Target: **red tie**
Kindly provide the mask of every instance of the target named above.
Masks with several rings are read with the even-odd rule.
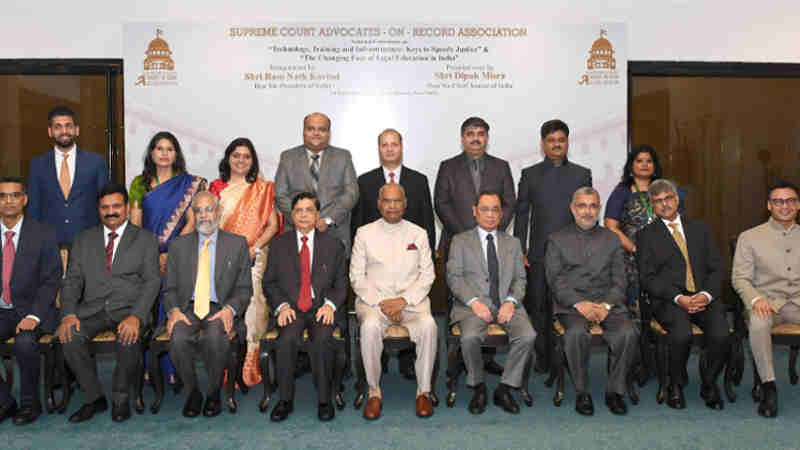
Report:
[[[15,255],[15,249],[13,239],[12,239],[15,234],[15,231],[6,231],[5,236],[5,243],[2,252],[2,297],[0,301],[9,305],[11,305],[11,296],[10,285],[11,277]]]
[[[394,178],[395,176],[394,172],[390,172],[389,174],[390,180],[390,184],[394,184],[395,183],[395,179]]]
[[[311,287],[310,260],[310,251],[307,242],[308,238],[305,236],[301,236],[302,246],[300,253],[301,277],[301,286],[297,304],[300,311],[305,312],[309,310],[312,306]]]
[[[107,272],[111,273],[111,269],[113,260],[114,245],[114,241],[118,235],[113,231],[108,234],[109,238],[108,243],[105,249],[106,257],[106,266]]]

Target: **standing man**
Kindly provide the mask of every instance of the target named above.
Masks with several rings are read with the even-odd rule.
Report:
[[[720,298],[722,286],[723,261],[710,228],[704,223],[684,218],[678,213],[679,200],[677,186],[665,179],[659,179],[650,184],[648,191],[656,215],[660,218],[642,229],[637,236],[637,257],[642,288],[650,295],[654,317],[667,330],[670,349],[669,366],[670,380],[667,403],[672,408],[681,409],[685,407],[682,382],[683,376],[689,356],[692,336],[691,323],[697,324],[703,331],[706,343],[705,354],[707,363],[702,375],[701,396],[710,409],[722,409],[724,405],[716,380],[724,365],[729,353],[729,326],[725,316],[726,308]]]
[[[63,248],[69,248],[75,235],[99,223],[96,210],[98,193],[108,182],[108,171],[104,158],[98,154],[77,148],[75,138],[79,136],[79,128],[76,114],[67,107],[60,106],[51,110],[48,116],[48,133],[54,142],[54,152],[48,152],[32,160],[28,177],[29,198],[27,216],[35,220],[51,225],[56,229],[58,244]]]
[[[468,410],[474,414],[484,413],[487,405],[487,390],[480,350],[482,342],[488,337],[488,325],[495,322],[502,327],[509,336],[510,348],[500,382],[494,394],[494,403],[510,413],[519,413],[519,407],[511,393],[511,389],[521,387],[524,370],[530,358],[536,334],[520,301],[525,291],[526,278],[521,248],[519,240],[498,229],[503,213],[500,197],[497,193],[483,192],[478,195],[472,211],[478,225],[473,229],[454,236],[447,266],[447,280],[455,299],[450,318],[452,323],[460,324],[462,352],[467,369],[467,385],[475,389]]]
[[[390,326],[396,324],[407,328],[410,340],[416,345],[416,365],[415,370],[418,387],[416,395],[416,413],[418,417],[430,417],[433,413],[433,406],[430,398],[432,375],[437,349],[437,327],[430,310],[429,292],[435,278],[435,274],[428,237],[424,229],[403,219],[407,203],[403,187],[395,182],[380,187],[377,205],[382,218],[359,228],[354,243],[350,273],[351,282],[357,297],[355,306],[361,329],[361,350],[369,391],[369,398],[365,406],[364,415],[365,419],[376,419],[381,416],[382,402],[380,382],[384,333]]]
[[[514,185],[508,161],[486,154],[489,138],[489,124],[480,117],[470,117],[461,124],[461,141],[463,153],[441,163],[438,172],[434,192],[434,203],[436,212],[442,224],[442,233],[439,245],[439,252],[447,262],[450,243],[453,236],[459,233],[474,229],[477,221],[473,213],[475,198],[479,192],[488,191],[496,193],[500,199],[503,213],[497,226],[500,231],[505,231],[512,220],[515,203]],[[486,356],[486,371],[498,375],[504,370],[491,357],[489,352]],[[447,286],[452,292],[452,286]]]
[[[55,328],[57,311],[55,301],[59,280],[62,272],[55,231],[51,227],[24,216],[23,211],[28,201],[24,181],[15,177],[0,177],[0,240],[2,284],[0,288],[0,343],[14,337],[13,351],[20,368],[20,400],[19,405],[10,394],[11,386],[6,380],[0,379],[0,424],[11,416],[15,425],[22,425],[34,422],[41,413],[40,390],[40,357],[38,343],[41,334],[51,332]]]
[[[598,192],[590,187],[581,187],[574,193],[570,208],[576,223],[551,234],[548,240],[546,254],[546,271],[548,283],[553,294],[555,313],[565,328],[564,341],[567,360],[577,393],[576,411],[583,415],[593,415],[594,409],[589,387],[588,367],[591,349],[591,324],[598,324],[603,330],[603,337],[609,348],[608,385],[605,398],[606,404],[613,414],[623,415],[627,413],[624,395],[627,389],[626,380],[632,357],[638,349],[637,333],[626,305],[626,283],[624,252],[617,235],[611,231],[598,225],[601,203]]]
[[[567,156],[569,144],[569,128],[563,121],[555,119],[545,122],[541,127],[541,147],[545,155],[545,160],[523,170],[518,189],[519,196],[514,227],[514,235],[521,240],[528,273],[527,310],[533,314],[538,337],[536,345],[537,361],[537,371],[547,371],[550,365],[553,344],[551,331],[553,307],[545,276],[545,245],[550,234],[574,222],[569,206],[574,192],[582,186],[592,187],[591,170],[568,161]]]
[[[167,261],[164,308],[168,313],[167,330],[170,336],[169,355],[186,387],[187,396],[183,411],[184,417],[197,417],[201,411],[205,417],[213,417],[221,412],[220,390],[230,345],[230,333],[245,315],[252,293],[252,278],[248,244],[244,237],[219,229],[222,211],[216,196],[207,191],[202,191],[193,196],[192,207],[197,231],[175,238],[170,246]],[[202,358],[208,377],[208,387],[205,405],[198,387],[195,362]]]
[[[61,295],[61,307],[62,319],[57,331],[67,363],[75,374],[83,395],[83,406],[68,419],[74,423],[89,420],[96,413],[107,410],[107,404],[97,373],[95,361],[89,350],[90,341],[101,332],[108,330],[116,332],[115,350],[117,364],[112,380],[112,418],[115,422],[130,419],[129,392],[135,381],[137,370],[143,363],[141,337],[145,326],[149,324],[152,308],[161,284],[158,266],[158,242],[153,234],[128,222],[129,207],[127,191],[124,186],[110,182],[98,193],[98,211],[102,224],[79,233],[75,238],[69,256],[68,268]]]
[[[331,123],[329,118],[321,113],[312,113],[305,117],[303,123],[303,145],[282,152],[275,179],[276,204],[284,217],[291,217],[293,197],[302,192],[313,192],[321,204],[320,217],[314,228],[321,232],[328,232],[343,243],[349,256],[351,231],[350,226],[351,211],[355,206],[359,195],[357,180],[350,151],[329,145]],[[287,229],[291,229],[295,226],[291,221],[287,221]]]
[[[772,347],[771,330],[773,326],[783,323],[800,324],[800,228],[796,222],[800,203],[797,186],[786,182],[779,182],[770,189],[767,204],[770,217],[768,221],[744,232],[739,236],[733,261],[732,282],[749,314],[749,338],[754,360],[762,385],[762,396],[757,412],[764,417],[776,417],[778,409]]]
[[[340,240],[315,228],[320,218],[320,201],[313,193],[301,192],[291,202],[292,219],[295,229],[278,236],[270,246],[270,257],[262,283],[265,294],[277,316],[277,324],[280,329],[277,345],[277,374],[280,399],[271,413],[271,420],[277,422],[285,420],[293,410],[295,387],[295,370],[299,348],[303,341],[303,332],[307,328],[311,344],[310,359],[313,377],[318,396],[318,418],[322,421],[331,421],[336,414],[332,404],[332,381],[335,347],[332,334],[336,326],[335,312],[343,307],[347,296],[346,255]]]

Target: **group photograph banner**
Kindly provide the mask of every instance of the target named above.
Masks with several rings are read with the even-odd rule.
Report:
[[[393,128],[403,134],[404,164],[427,175],[432,189],[440,161],[461,153],[460,125],[467,117],[480,116],[490,124],[488,153],[509,161],[516,184],[522,169],[543,159],[539,131],[542,123],[557,117],[570,125],[569,160],[592,169],[593,181],[604,203],[620,178],[627,151],[627,25],[618,23],[569,25],[547,24],[510,25],[255,23],[241,24],[131,23],[124,27],[126,182],[141,173],[148,142],[157,131],[172,131],[180,141],[190,173],[212,179],[218,178],[218,164],[228,143],[237,137],[248,137],[254,142],[264,179],[273,180],[281,151],[302,144],[302,119],[311,112],[322,112],[331,118],[331,145],[350,150],[358,175],[379,166],[377,138],[382,129]]]

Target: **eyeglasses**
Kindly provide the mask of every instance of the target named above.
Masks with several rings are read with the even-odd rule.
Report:
[[[488,213],[500,214],[501,212],[501,208],[499,207],[477,207],[478,211],[483,214],[490,214]]]
[[[16,201],[21,199],[25,194],[22,192],[12,192],[10,193],[0,193],[0,201]]]
[[[770,201],[773,205],[777,207],[790,206],[790,207],[795,206],[798,204],[798,198],[794,197],[790,198],[783,199],[781,198],[776,198],[770,199]]]
[[[657,206],[660,206],[668,202],[671,203],[677,199],[675,195],[671,194],[659,199],[654,199],[653,198],[652,203]]]

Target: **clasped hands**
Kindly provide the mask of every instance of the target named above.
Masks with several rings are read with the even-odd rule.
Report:
[[[491,310],[482,302],[476,299],[470,303],[471,310],[481,319],[488,323],[492,322],[493,318]],[[500,307],[497,314],[497,323],[502,324],[511,320],[515,311],[515,304],[510,301],[505,301]]]
[[[207,318],[208,321],[221,320],[226,334],[229,334],[232,330],[234,318],[233,310],[229,307],[225,306],[212,316]],[[170,310],[167,325],[167,332],[171,338],[174,327],[177,322],[182,322],[191,327],[191,323],[186,315],[178,308],[175,307]]]
[[[334,318],[334,310],[330,305],[326,304],[319,308],[318,308],[315,316],[315,320],[324,324],[325,325],[329,325],[333,324]],[[290,324],[296,320],[296,311],[287,304],[280,311],[278,315],[278,326],[283,327]]]
[[[394,322],[400,322],[402,319],[402,312],[408,304],[406,300],[400,296],[396,298],[385,299],[379,302],[378,305],[384,315]]]
[[[580,314],[590,322],[601,323],[608,315],[609,311],[603,304],[586,301],[581,301],[576,303],[575,307]]]
[[[704,311],[709,302],[708,297],[702,293],[698,293],[691,296],[686,295],[682,295],[678,297],[678,304],[690,314],[693,314],[699,312]]]

